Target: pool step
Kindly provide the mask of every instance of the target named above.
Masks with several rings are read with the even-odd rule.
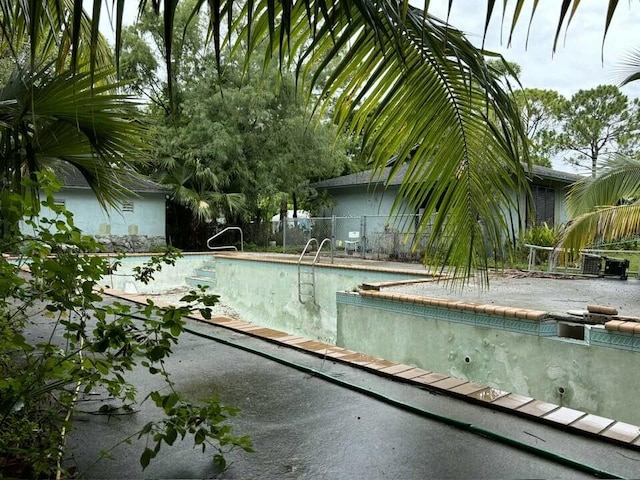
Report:
[[[215,288],[216,284],[216,274],[215,263],[212,261],[205,261],[201,267],[196,269],[195,270],[194,274],[185,278],[185,281],[187,285],[195,287],[199,285],[207,286],[211,289]]]
[[[198,285],[207,286],[211,289],[215,288],[216,282],[214,278],[208,277],[190,276],[185,278],[186,284],[193,287],[197,287]]]

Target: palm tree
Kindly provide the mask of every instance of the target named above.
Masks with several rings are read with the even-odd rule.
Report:
[[[564,232],[560,240],[561,245],[575,252],[590,246],[615,242],[626,239],[637,238],[640,233],[640,159],[617,156],[608,161],[605,165],[601,175],[595,178],[586,178],[574,184],[567,198],[568,207],[573,219]]]
[[[122,186],[122,176],[132,177],[135,165],[144,159],[146,127],[140,122],[136,104],[127,96],[115,93],[118,84],[109,83],[114,74],[113,69],[99,69],[92,72],[55,71],[55,66],[50,63],[42,66],[17,66],[0,90],[0,170],[2,177],[1,190],[10,189],[14,192],[24,191],[22,179],[27,178],[34,180],[36,172],[62,164],[74,167],[83,175],[103,206],[107,203],[115,204],[131,192]]]
[[[196,158],[184,158],[166,157],[157,161],[159,168],[156,180],[170,190],[172,221],[176,224],[171,226],[174,245],[201,248],[202,238],[200,234],[206,224],[220,217],[230,218],[235,214],[245,212],[245,200],[244,195],[237,193],[225,193],[222,189],[221,181],[212,169]],[[178,235],[185,238],[176,238]]]
[[[403,0],[303,1],[211,2],[196,0],[195,11],[208,5],[212,41],[218,63],[227,31],[233,33],[230,43],[243,42],[250,54],[266,39],[269,43],[264,65],[271,61],[296,66],[300,83],[309,93],[322,73],[325,82],[316,109],[335,108],[337,124],[363,137],[373,156],[373,165],[381,170],[393,155],[408,162],[408,174],[402,188],[402,194],[413,209],[426,209],[419,230],[426,232],[431,220],[433,230],[439,233],[427,247],[432,256],[430,265],[450,264],[465,277],[476,267],[485,265],[488,251],[501,249],[507,224],[498,212],[505,211],[511,203],[510,190],[526,188],[521,160],[527,160],[527,152],[521,150],[525,136],[518,110],[500,80],[496,68],[485,61],[487,53],[473,46],[461,32]],[[95,2],[88,38],[79,34],[81,2],[68,0],[44,0],[40,2],[4,2],[8,7],[2,11],[2,38],[42,36],[37,45],[50,45],[55,40],[45,34],[57,31],[51,22],[58,22],[69,40],[58,47],[72,51],[71,70],[80,64],[73,52],[84,45],[96,45],[99,40],[97,25],[101,12],[100,2]],[[163,2],[153,0],[152,5],[164,18],[166,40],[182,33],[172,31],[178,0]],[[123,1],[114,2],[116,22],[116,55],[119,51]],[[172,41],[166,41],[164,54],[171,83]],[[391,178],[403,163],[397,162]],[[147,0],[140,0],[139,5],[143,9]]]
[[[135,165],[144,159],[146,148],[146,129],[133,99],[118,93],[121,86],[117,79],[110,46],[98,32],[97,24],[72,0],[29,2],[0,1],[0,50],[2,61],[0,78],[0,189],[26,193],[22,181],[28,177],[31,181],[32,198],[37,199],[36,172],[54,168],[58,171],[70,168],[77,169],[85,178],[103,207],[108,203],[115,207],[131,192],[123,186],[123,178],[128,176],[130,186],[135,180]]]

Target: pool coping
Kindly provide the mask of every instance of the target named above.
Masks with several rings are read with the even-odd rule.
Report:
[[[263,263],[270,263],[287,264],[295,266],[313,266],[319,268],[330,268],[348,270],[391,273],[403,275],[421,277],[425,281],[435,280],[441,277],[440,275],[435,275],[426,270],[382,267],[374,265],[368,265],[331,263],[321,262],[313,263],[312,258],[308,257],[310,261],[301,261],[273,256],[265,256],[257,257],[246,252],[227,252],[221,253],[219,252],[212,255],[216,258],[227,258],[244,261]],[[390,283],[394,284],[399,281],[393,282],[380,282],[383,283]],[[323,260],[327,257],[321,257]]]
[[[193,313],[188,318],[241,333],[273,343],[308,353],[322,358],[326,358],[402,382],[467,401],[486,408],[491,408],[538,422],[573,433],[587,436],[634,449],[640,451],[640,427],[627,423],[539,400],[523,395],[505,391],[452,376],[426,370],[412,365],[408,365],[361,353],[312,339],[226,316],[218,316],[207,319],[198,313]],[[147,304],[148,297],[143,294],[130,294],[120,291],[109,289],[102,294],[141,304]],[[161,307],[169,307],[169,302],[153,299],[154,305]]]

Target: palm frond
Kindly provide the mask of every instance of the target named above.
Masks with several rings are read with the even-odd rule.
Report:
[[[567,203],[570,213],[574,216],[559,240],[559,244],[576,252],[586,247],[603,243],[608,243],[640,235],[640,160],[621,156],[617,156],[608,160],[600,176],[595,178],[586,178],[573,185],[567,198]]]
[[[587,247],[603,243],[609,243],[629,238],[636,237],[640,234],[640,202],[636,201],[632,204],[626,205],[603,207],[591,212],[585,213],[573,219],[560,238],[559,245],[570,250],[575,253]]]
[[[11,57],[17,62],[22,61],[21,56],[28,51],[30,64],[33,69],[41,62],[55,59],[56,70],[61,71],[66,69],[92,71],[113,65],[111,49],[105,39],[98,31],[99,20],[101,15],[100,1],[94,2],[93,17],[82,9],[82,2],[71,0],[26,1],[0,0],[0,52],[3,57]]]
[[[303,79],[313,86],[317,77],[303,65],[320,65],[319,71],[337,58],[338,64],[331,74],[320,99],[338,98],[335,107],[339,125],[356,133],[362,132],[367,145],[374,153],[374,164],[380,172],[394,155],[410,162],[395,210],[405,202],[412,211],[425,208],[419,232],[434,231],[426,251],[437,266],[452,265],[455,272],[467,277],[475,267],[483,267],[488,252],[500,248],[507,226],[503,215],[511,202],[508,192],[525,187],[520,160],[526,160],[526,152],[517,150],[525,135],[517,110],[478,50],[471,45],[460,32],[416,9],[410,8],[405,18],[397,11],[398,2],[378,2],[373,10],[368,2],[338,2],[325,14],[313,43],[292,42],[302,48],[297,56],[305,62],[300,64]],[[293,6],[292,35],[309,36],[307,13],[301,6]],[[252,28],[254,37],[261,33],[256,26],[266,23],[258,20]],[[402,165],[400,160],[392,170],[391,179],[399,172]],[[487,194],[487,178],[491,178],[491,193]],[[328,107],[327,103],[318,105],[319,110]]]
[[[619,155],[610,159],[603,164],[602,174],[595,178],[588,177],[575,183],[572,187],[567,197],[567,207],[571,216],[575,216],[590,212],[603,207],[614,206],[640,198],[640,160]]]
[[[635,81],[640,80],[640,50],[636,49],[626,54],[623,58],[618,68],[619,76],[619,85],[623,86]]]
[[[55,161],[63,160],[81,171],[103,205],[107,203],[116,204],[129,192],[122,185],[121,174],[129,175],[133,167],[145,159],[147,129],[140,120],[140,114],[130,97],[114,93],[119,84],[110,84],[107,79],[114,75],[111,69],[77,73],[67,71],[52,75],[48,65],[33,71],[28,67],[18,68],[4,87],[0,91],[0,118],[5,119],[0,124],[0,145],[5,178],[13,178],[14,188],[19,188],[22,173],[30,176]],[[99,82],[94,85],[92,78]]]

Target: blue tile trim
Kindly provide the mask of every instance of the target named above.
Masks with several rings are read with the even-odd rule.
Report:
[[[362,306],[368,308],[438,320],[487,328],[494,328],[523,334],[539,336],[541,323],[520,319],[482,314],[461,310],[443,308],[414,303],[402,302],[362,296],[345,292],[337,292],[336,297],[337,304],[349,304]]]
[[[629,334],[621,332],[617,332],[614,334],[610,334],[611,340],[611,346],[617,348],[627,350],[633,350],[634,336],[633,334]]]
[[[542,337],[556,337],[558,334],[558,323],[555,321],[547,321],[549,322],[544,322],[540,324],[539,331],[539,335]]]
[[[505,318],[505,330],[520,333],[534,335],[539,335],[539,330],[540,324],[536,322],[513,318]]]
[[[496,328],[501,330],[505,330],[505,318],[500,316],[493,316],[485,314],[477,314],[477,318],[476,325],[488,328]]]
[[[602,330],[591,329],[590,336],[590,344],[600,346],[610,346],[611,342],[611,336],[609,332],[610,331]]]

